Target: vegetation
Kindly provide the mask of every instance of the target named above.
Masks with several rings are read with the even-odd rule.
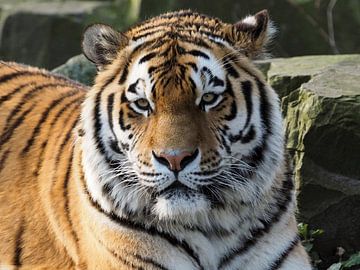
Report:
[[[318,270],[317,266],[322,262],[316,250],[314,250],[314,243],[315,238],[323,234],[325,232],[321,229],[309,229],[309,224],[299,223],[298,226],[300,236],[302,240],[302,243],[311,258],[314,266],[314,270]],[[355,269],[360,269],[360,251],[348,256],[348,259],[343,260],[346,253],[345,249],[341,247],[338,247],[336,253],[339,258],[338,262],[331,265],[327,270],[332,270]]]

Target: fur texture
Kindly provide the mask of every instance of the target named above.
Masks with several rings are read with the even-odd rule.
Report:
[[[233,25],[188,10],[162,15],[133,27],[124,33],[118,33],[109,26],[93,25],[86,30],[83,41],[84,54],[98,66],[99,72],[94,86],[90,89],[61,77],[40,70],[11,63],[0,63],[0,213],[0,269],[157,269],[182,270],[203,269],[210,270],[225,269],[260,270],[264,269],[311,270],[309,260],[298,238],[295,217],[296,207],[292,174],[284,150],[284,138],[278,97],[251,62],[251,58],[259,57],[271,36],[267,12],[263,11]],[[185,157],[173,168],[170,163],[181,155]]]

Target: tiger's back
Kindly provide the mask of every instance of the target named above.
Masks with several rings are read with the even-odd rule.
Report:
[[[48,217],[42,200],[48,200],[42,195],[42,191],[47,185],[55,194],[60,184],[53,179],[66,179],[66,167],[69,163],[70,151],[73,140],[72,133],[79,118],[80,106],[85,94],[85,87],[66,79],[41,70],[11,63],[0,63],[0,211],[1,215],[0,230],[0,265],[20,265],[24,264],[30,266],[32,261],[42,261],[46,265],[48,259],[57,256],[58,260],[50,260],[56,269],[56,262],[60,263],[59,267],[68,265],[69,261],[57,251],[55,238],[53,231],[49,229]],[[56,186],[50,185],[57,182]],[[41,180],[46,186],[42,185]]]

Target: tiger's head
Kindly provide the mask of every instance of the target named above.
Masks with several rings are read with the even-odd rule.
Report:
[[[88,59],[95,63],[99,70],[94,87],[88,94],[82,110],[82,122],[85,133],[82,140],[83,164],[87,185],[93,199],[97,201],[103,209],[116,215],[150,220],[195,223],[208,218],[215,211],[233,210],[245,203],[252,203],[270,188],[274,173],[281,162],[283,153],[283,139],[280,112],[276,95],[250,61],[261,54],[272,33],[266,10],[250,16],[235,24],[228,24],[216,19],[188,11],[181,11],[162,15],[140,24],[123,33],[117,32],[109,26],[97,24],[89,27],[84,33],[83,50]]]

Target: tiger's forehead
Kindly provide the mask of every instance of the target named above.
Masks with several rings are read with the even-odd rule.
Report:
[[[218,56],[210,49],[200,48],[184,43],[172,41],[167,46],[163,46],[161,50],[151,51],[152,50],[139,53],[136,58],[132,60],[132,64],[129,69],[129,74],[126,84],[127,90],[130,94],[148,98],[150,100],[163,91],[177,91],[182,93],[186,92],[198,97],[205,92],[222,93],[225,87],[225,71]]]
[[[215,38],[226,39],[227,37],[227,32],[230,25],[219,20],[219,19],[192,12],[189,10],[183,10],[183,11],[167,13],[153,18],[146,21],[129,29],[126,34],[130,39],[135,40],[145,38],[149,36],[153,37],[158,36],[170,36],[178,34],[185,36],[200,36],[204,35],[211,36]]]

